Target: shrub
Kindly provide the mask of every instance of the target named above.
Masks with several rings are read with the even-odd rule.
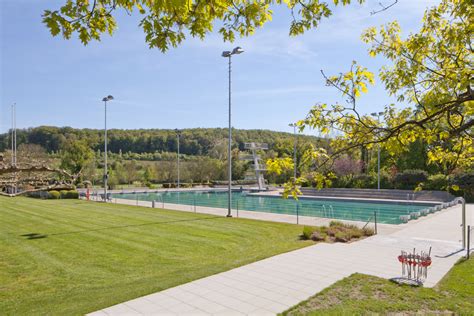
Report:
[[[369,227],[364,227],[362,230],[362,231],[365,237],[366,236],[373,236],[375,233],[374,229]]]
[[[174,183],[163,183],[162,186],[164,188],[176,188],[176,184]]]
[[[335,235],[335,241],[340,242],[346,242],[350,241],[351,237],[349,232],[347,231],[338,231]]]
[[[26,194],[28,197],[35,198],[44,198],[44,193],[46,192],[38,191],[32,191],[34,192],[29,192]]]
[[[354,176],[354,177],[352,181],[352,187],[355,188],[372,188],[376,187],[377,179],[377,177],[372,174],[362,174]]]
[[[310,239],[314,241],[324,241],[326,239],[327,235],[324,233],[320,231],[316,230],[311,234]]]
[[[406,170],[404,171],[396,174],[393,180],[395,188],[400,189],[409,189],[411,190],[415,188],[419,183],[426,182],[428,177],[426,172],[422,170]]]
[[[326,231],[327,235],[332,236],[330,237],[335,237],[336,234],[340,232],[340,231],[344,229],[343,226],[329,226]]]
[[[303,232],[302,237],[303,239],[308,240],[312,237],[311,236],[315,230],[314,227],[306,226],[303,227]]]
[[[457,191],[451,190],[454,195],[459,196],[463,196],[466,200],[468,202],[474,202],[474,173],[462,173],[464,174],[459,174],[454,176],[452,180],[452,184],[458,186],[460,190]]]
[[[340,176],[336,178],[333,182],[333,187],[338,188],[351,188],[352,186],[353,175],[346,175],[344,176]]]
[[[66,199],[76,199],[79,197],[79,193],[75,190],[63,190],[59,191],[52,190],[54,191],[49,191],[49,195],[52,192],[58,192],[59,197],[57,198]],[[49,197],[54,199],[57,197]],[[55,193],[52,194],[55,195]]]
[[[345,224],[343,222],[335,220],[334,220],[329,223],[329,227],[336,227],[334,226],[343,227]]]
[[[69,190],[66,195],[66,198],[69,199],[77,199],[79,198],[79,194],[78,191],[74,190]]]
[[[150,189],[156,189],[160,186],[156,184],[154,184],[151,182],[146,182],[144,183],[147,188]]]
[[[52,191],[48,191],[48,199],[59,199],[60,197],[60,192],[59,192],[56,190],[50,190]]]
[[[392,177],[389,172],[388,172],[385,170],[381,170],[380,175],[380,187],[383,189],[392,189],[393,187],[391,179]],[[375,173],[375,188],[377,184],[377,173]]]
[[[352,228],[347,231],[350,236],[350,239],[357,239],[362,237],[363,235],[363,231],[361,229],[357,228]]]
[[[427,181],[424,187],[424,189],[429,190],[446,190],[448,186],[449,182],[449,177],[445,175],[441,174],[435,174],[437,175],[432,175],[428,177]]]
[[[362,229],[357,226],[353,224],[345,224],[339,221],[331,221],[329,226],[315,227],[304,226],[303,229],[302,239],[310,239],[314,241],[325,241],[327,240],[335,242],[348,242],[353,239],[358,239],[365,236],[370,236],[374,234],[374,231],[370,228],[366,228]]]

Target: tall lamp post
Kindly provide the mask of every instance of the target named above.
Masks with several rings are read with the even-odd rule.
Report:
[[[294,143],[294,159],[293,157],[294,163],[294,181],[296,181],[297,173],[297,140],[296,127],[297,127],[296,123],[292,123],[288,125],[291,127],[293,127],[294,131],[294,138],[295,136]]]
[[[107,202],[108,177],[107,153],[107,102],[112,100],[115,98],[111,95],[109,95],[105,97],[101,100],[104,102],[104,162],[105,160],[104,167],[104,202]]]
[[[222,52],[222,57],[228,58],[228,121],[229,125],[228,136],[228,212],[227,217],[232,217],[231,210],[231,204],[232,200],[231,189],[232,173],[232,169],[231,162],[232,164],[231,149],[232,136],[231,125],[231,59],[232,55],[240,54],[244,52],[241,47],[236,47],[231,51],[226,51]]]
[[[180,186],[180,142],[181,132],[179,129],[175,129],[175,130],[177,137],[177,187],[179,190]]]
[[[381,149],[380,144],[378,144],[377,161],[377,189],[380,190],[380,153]],[[370,114],[372,115],[370,116],[376,117],[379,124],[380,122],[380,117],[385,113],[383,112],[375,112]]]
[[[13,103],[12,106],[12,140],[11,138],[12,144],[12,158],[11,165],[16,168],[17,164],[17,141],[16,120],[16,103]],[[14,176],[14,186],[12,186],[13,193],[16,194],[18,189],[17,186],[18,186],[17,179],[17,174],[15,171]]]

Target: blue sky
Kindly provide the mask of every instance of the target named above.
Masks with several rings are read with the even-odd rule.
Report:
[[[224,51],[240,45],[246,52],[233,58],[233,127],[247,129],[256,128],[289,131],[288,123],[302,119],[314,103],[342,101],[337,92],[325,85],[320,69],[331,75],[347,70],[353,59],[375,72],[387,62],[382,58],[370,58],[367,54],[367,45],[360,41],[360,35],[368,26],[378,26],[395,19],[399,21],[405,34],[416,31],[420,27],[424,9],[439,2],[427,0],[399,0],[397,5],[382,13],[371,15],[371,11],[378,8],[379,1],[369,0],[363,5],[355,4],[345,8],[336,8],[334,16],[322,21],[320,27],[298,37],[288,37],[289,12],[283,8],[275,8],[274,20],[248,38],[238,39],[233,43],[224,43],[217,34],[210,34],[204,41],[188,38],[183,45],[164,54],[156,49],[150,50],[144,41],[144,34],[138,26],[139,15],[117,17],[119,28],[112,37],[104,36],[102,41],[83,46],[76,38],[67,41],[59,37],[52,38],[41,22],[41,14],[44,9],[57,9],[62,1],[2,0],[0,4],[1,102],[0,132],[6,132],[10,126],[10,106],[15,101],[17,105],[17,126],[21,128],[42,125],[48,125],[97,128],[103,128],[103,105],[100,101],[103,96],[111,94],[117,99],[109,104],[108,125],[112,128],[160,128],[225,127],[227,123],[227,61],[219,55]],[[377,111],[393,101],[385,92],[378,80],[376,85],[358,102],[365,112]],[[379,0],[386,4],[391,4],[392,0]]]

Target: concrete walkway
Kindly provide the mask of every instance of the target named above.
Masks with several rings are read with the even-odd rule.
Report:
[[[403,225],[396,225],[400,228],[388,229],[378,235],[351,244],[319,244],[276,256],[228,271],[120,304],[95,312],[89,315],[272,315],[279,313],[317,293],[341,279],[357,272],[387,278],[401,276],[401,267],[396,258],[402,250],[428,250],[431,245],[433,262],[424,286],[432,287],[444,276],[463,253],[459,252],[461,248],[461,230],[459,226],[461,218],[461,206],[456,206]],[[468,215],[474,211],[474,205],[467,205]]]

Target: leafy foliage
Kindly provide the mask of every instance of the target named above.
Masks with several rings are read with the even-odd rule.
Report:
[[[428,163],[441,165],[443,173],[449,174],[457,168],[463,170],[471,170],[474,166],[474,92],[472,88],[473,74],[472,22],[474,17],[474,8],[469,0],[444,0],[437,6],[427,10],[423,19],[423,24],[418,33],[410,34],[406,39],[402,39],[400,27],[397,22],[390,23],[379,29],[370,28],[362,36],[363,41],[370,44],[369,52],[371,56],[381,55],[392,62],[392,66],[385,66],[380,70],[379,77],[389,95],[396,97],[399,102],[404,103],[400,106],[393,104],[386,106],[381,113],[365,114],[356,102],[361,94],[367,92],[367,87],[375,82],[374,77],[367,69],[353,62],[348,72],[333,76],[328,76],[322,72],[328,86],[338,89],[347,104],[318,104],[313,107],[305,119],[298,122],[299,129],[312,128],[328,134],[336,130],[337,136],[331,142],[332,152],[327,155],[325,160],[315,165],[312,161],[307,175],[324,183],[328,177],[324,174],[330,171],[335,158],[359,148],[370,150],[378,145],[393,158],[409,150],[413,143],[421,142]],[[320,183],[318,187],[325,186]]]
[[[45,10],[43,14],[43,22],[50,31],[53,36],[61,35],[66,39],[70,39],[72,35],[76,34],[84,45],[88,44],[91,40],[100,40],[103,33],[112,35],[117,26],[115,16],[120,14],[120,10],[129,14],[136,10],[142,17],[140,24],[145,34],[145,38],[150,48],[157,48],[164,52],[170,48],[178,46],[188,35],[202,39],[209,33],[213,31],[216,24],[220,26],[218,31],[225,41],[233,41],[237,35],[241,37],[251,35],[259,28],[272,19],[272,6],[285,5],[289,10],[293,19],[289,31],[289,35],[298,35],[318,25],[321,19],[329,17],[332,13],[330,6],[331,1],[334,5],[349,5],[352,0],[334,0],[330,1],[306,0],[209,0],[186,1],[166,0],[155,1],[146,0],[66,0],[59,10]],[[363,3],[365,0],[357,0],[353,2]]]
[[[394,181],[396,188],[401,189],[412,189],[413,187],[418,185],[418,184],[426,182],[428,178],[428,176],[426,172],[422,170],[405,170],[404,172],[396,174],[395,178],[394,176]]]
[[[60,192],[59,192],[55,190],[52,190],[48,191],[48,196],[47,194],[48,199],[59,199],[60,197]]]
[[[92,150],[90,149],[85,141],[74,141],[70,140],[72,141],[67,142],[64,148],[63,153],[61,159],[61,168],[63,168],[70,171],[74,174],[78,174],[82,172],[82,170],[88,161],[92,158],[93,154]]]

